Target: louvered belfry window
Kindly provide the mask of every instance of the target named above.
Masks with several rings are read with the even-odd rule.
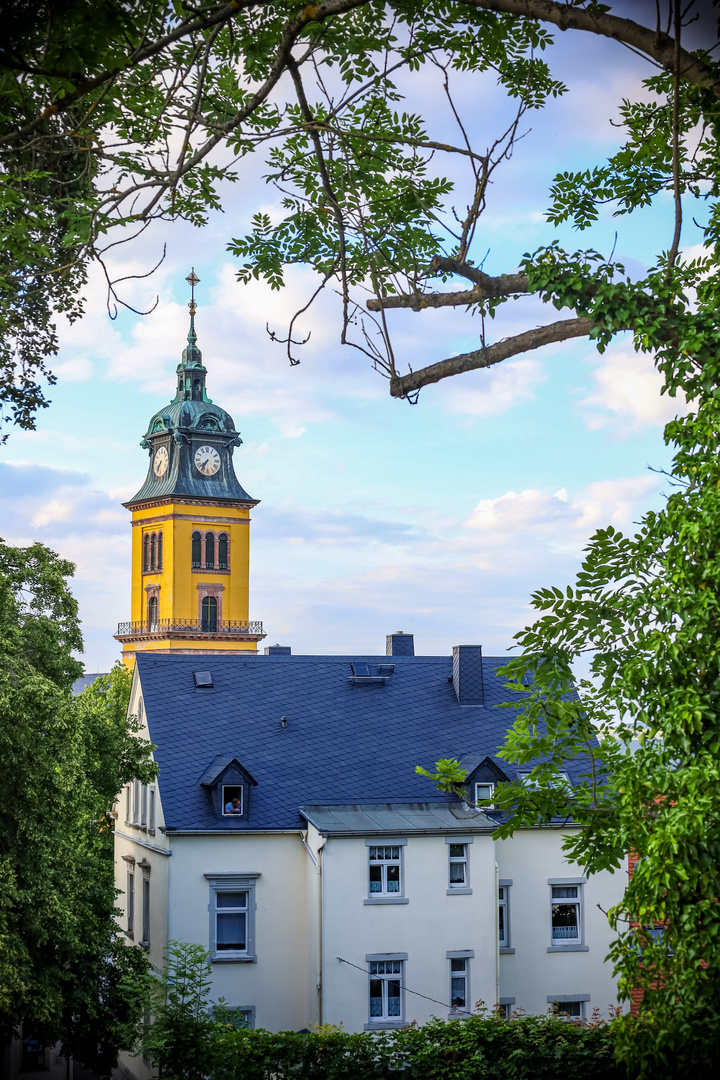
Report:
[[[201,532],[195,531],[192,535],[192,568],[201,568],[202,562],[202,541]]]
[[[218,539],[218,565],[219,569],[227,569],[228,565],[228,537],[226,533],[221,533]]]

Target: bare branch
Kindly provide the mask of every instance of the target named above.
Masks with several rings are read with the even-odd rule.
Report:
[[[591,319],[585,317],[560,321],[525,332],[482,349],[452,357],[416,371],[391,379],[390,390],[391,396],[402,398],[424,386],[466,371],[489,367],[515,355],[572,338],[589,335],[595,325]]]

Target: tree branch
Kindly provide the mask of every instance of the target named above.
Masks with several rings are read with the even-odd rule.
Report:
[[[482,349],[452,357],[403,376],[397,376],[390,381],[390,395],[402,398],[426,385],[466,371],[489,367],[515,355],[533,350],[548,344],[559,342],[572,338],[589,335],[595,325],[591,319],[584,317],[557,322],[530,330]]]
[[[681,77],[691,83],[710,90],[716,98],[720,98],[720,78],[714,68],[684,49],[676,49],[676,42],[667,34],[662,33],[631,20],[600,11],[583,9],[553,0],[459,0],[460,4],[492,11],[551,23],[562,30],[575,29],[614,39],[639,51],[667,70],[673,70],[677,59]]]
[[[495,277],[486,274],[477,268],[461,260],[454,258],[436,256],[430,264],[429,271],[434,274],[449,273],[464,277],[475,283],[475,287],[468,291],[433,293],[416,293],[374,298],[367,301],[367,308],[372,311],[401,308],[419,311],[426,309],[474,304],[484,299],[497,298],[517,294],[526,294],[530,291],[527,277],[525,273],[506,274]]]

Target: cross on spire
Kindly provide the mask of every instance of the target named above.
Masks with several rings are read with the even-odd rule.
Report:
[[[191,285],[191,300],[188,305],[189,307],[191,316],[194,316],[196,309],[196,305],[194,295],[194,288],[200,281],[194,271],[194,267],[192,267],[190,275],[187,276],[185,280]]]

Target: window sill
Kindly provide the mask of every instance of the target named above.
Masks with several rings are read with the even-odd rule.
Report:
[[[128,929],[124,931],[125,935],[131,940],[134,940],[134,934],[133,930],[129,929]]]
[[[230,575],[230,569],[225,569],[210,567],[192,567],[192,574],[199,574],[222,575]]]
[[[577,952],[585,952],[589,951],[589,946],[580,944],[566,944],[564,945],[554,945],[546,948],[548,953]]]
[[[469,895],[473,892],[472,888],[468,887],[460,887],[456,888],[448,888],[446,891],[446,895]]]
[[[399,1018],[392,1020],[383,1020],[365,1023],[364,1026],[364,1031],[385,1030],[389,1030],[401,1028],[405,1026],[405,1021]]]
[[[249,954],[217,953],[213,953],[210,957],[211,963],[257,963],[257,956]]]
[[[150,946],[150,944],[149,940],[141,940],[138,944],[143,948],[149,950]]]
[[[447,1015],[447,1020],[459,1020],[471,1018],[472,1014],[469,1010],[465,1009],[457,1009],[450,1011]]]
[[[499,954],[514,954],[516,950],[514,947],[503,946],[499,946]]]
[[[372,906],[390,904],[409,904],[409,899],[404,897],[386,896],[378,896],[364,899],[363,903],[368,906]]]

